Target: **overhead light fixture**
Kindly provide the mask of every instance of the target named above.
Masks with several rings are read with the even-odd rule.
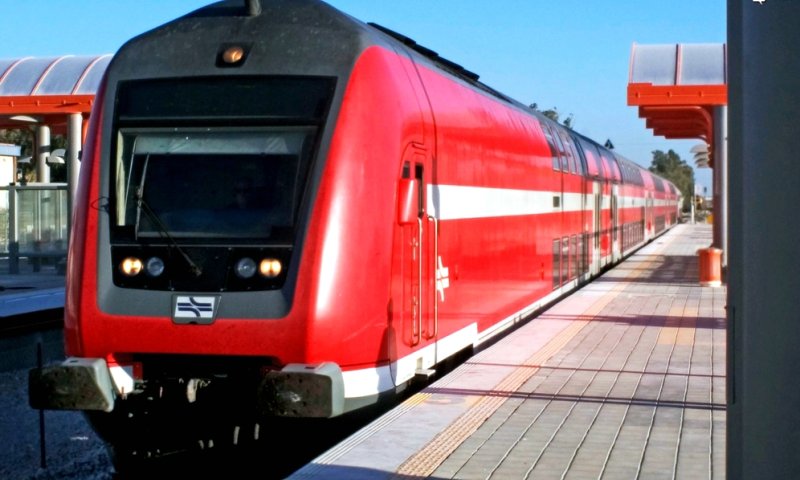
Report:
[[[698,152],[694,154],[694,159],[695,163],[698,168],[709,168],[710,158],[708,152]]]
[[[17,115],[10,117],[10,120],[25,123],[37,124],[42,122],[42,118],[24,115]]]
[[[690,152],[695,154],[702,153],[706,153],[706,155],[709,151],[709,145],[705,143],[701,143],[694,146],[690,149]]]
[[[52,151],[46,160],[48,164],[65,164],[64,158],[66,151],[62,148],[56,149]]]

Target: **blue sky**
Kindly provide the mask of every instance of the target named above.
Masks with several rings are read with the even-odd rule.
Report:
[[[536,102],[543,109],[555,107],[564,115],[574,115],[574,129],[602,143],[611,138],[618,152],[645,166],[650,164],[652,149],[673,149],[692,165],[689,149],[700,141],[670,141],[652,135],[633,107],[626,105],[626,90],[631,47],[634,42],[646,44],[675,43],[723,43],[726,39],[726,0],[720,0],[402,0],[328,0],[330,4],[361,20],[375,22],[402,33],[451,60],[481,75],[482,82],[526,104]],[[210,2],[205,0],[26,0],[13,2],[5,17],[0,58],[113,53],[128,39]],[[711,175],[708,169],[696,170],[696,180],[710,191]]]

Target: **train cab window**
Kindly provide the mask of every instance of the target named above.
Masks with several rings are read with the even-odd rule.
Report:
[[[167,238],[179,243],[291,242],[321,129],[328,112],[335,89],[335,79],[330,77],[253,76],[169,78],[120,82],[114,114],[114,143],[108,184],[111,215],[111,243],[131,242],[154,243]]]
[[[233,239],[277,239],[293,228],[295,215],[303,191],[316,131],[315,127],[254,127],[250,129],[202,129],[198,128],[140,129],[119,129],[112,193],[114,205],[112,239],[159,239],[167,235],[178,240],[200,238],[223,241]]]

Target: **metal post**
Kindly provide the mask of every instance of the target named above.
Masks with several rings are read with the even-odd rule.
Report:
[[[27,248],[35,251],[40,251],[43,235],[43,210],[45,210],[42,200],[42,190],[37,189],[29,193],[32,193],[35,199],[32,204],[33,206],[33,234],[32,243]],[[34,272],[40,272],[41,258],[39,257],[34,257],[29,259],[34,268]]]
[[[46,125],[40,125],[36,127],[36,160],[37,182],[46,183],[50,183],[50,169],[46,161],[49,158],[51,141],[50,136],[50,128]]]
[[[8,189],[9,201],[9,243],[8,247],[9,251],[9,274],[19,274],[19,264],[18,219],[18,188],[16,184],[11,184]]]
[[[727,168],[727,106],[717,106],[714,111],[714,137],[713,158],[714,174],[713,197],[714,225],[714,241],[713,246],[722,250],[721,265],[727,265],[727,219],[728,215]]]
[[[80,167],[80,163],[79,156],[81,149],[82,138],[83,118],[81,114],[71,114],[68,119],[67,132],[67,150],[66,161],[68,170],[67,175],[68,190],[67,197],[67,205],[68,211],[67,226],[68,244],[71,233],[71,225],[74,202],[77,189]]]
[[[39,431],[40,453],[40,466],[43,470],[47,468],[46,455],[46,441],[45,418],[43,409],[39,409]],[[41,340],[37,343],[37,365],[40,370],[43,366],[43,354],[42,343]]]

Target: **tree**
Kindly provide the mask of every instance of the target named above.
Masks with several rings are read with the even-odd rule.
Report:
[[[649,168],[650,171],[670,181],[680,190],[683,197],[683,209],[688,210],[693,197],[694,183],[694,170],[676,153],[671,149],[666,153],[660,150],[656,150],[652,152],[653,156],[652,162]]]
[[[533,103],[528,107],[541,113],[546,117],[558,123],[560,119],[560,115],[556,107],[549,109],[543,111],[539,109],[537,103]],[[574,121],[573,115],[569,114],[564,120],[560,122],[560,123],[568,128],[572,128]]]

